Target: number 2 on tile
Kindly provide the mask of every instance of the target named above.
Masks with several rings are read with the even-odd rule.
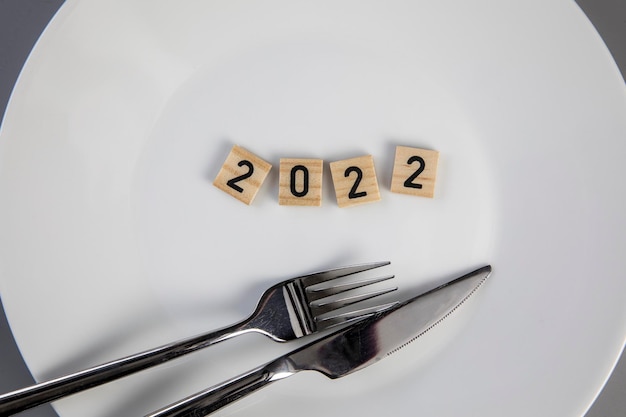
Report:
[[[252,176],[254,171],[254,166],[250,161],[246,160],[241,160],[238,164],[239,168],[240,167],[246,166],[249,170],[243,174],[231,179],[227,181],[227,185],[239,193],[243,193],[243,188],[236,183],[248,178]]]
[[[367,196],[367,191],[356,192],[362,180],[363,176],[363,171],[359,167],[355,166],[349,166],[345,171],[344,176],[349,177],[352,172],[356,173],[356,178],[354,183],[348,195],[348,199],[354,199]]]
[[[425,167],[425,162],[423,158],[419,156],[411,156],[406,163],[410,165],[416,162],[418,162],[419,165],[416,171],[411,175],[404,181],[404,187],[411,188],[422,189],[422,184],[416,183],[414,182],[417,177],[424,171]]]

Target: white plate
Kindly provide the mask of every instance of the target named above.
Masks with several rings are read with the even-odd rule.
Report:
[[[389,259],[404,295],[488,262],[494,266],[493,278],[469,304],[425,338],[369,369],[334,382],[312,372],[299,374],[222,411],[226,415],[322,416],[394,414],[452,416],[581,415],[596,397],[620,352],[626,335],[625,225],[623,159],[626,154],[626,91],[607,48],[572,1],[437,1],[184,1],[122,1],[66,2],[34,49],[13,94],[0,136],[0,290],[12,329],[29,368],[39,381],[235,321],[250,312],[262,288],[281,279],[322,268]],[[138,415],[239,373],[294,347],[249,334],[163,367],[55,403],[62,417]],[[327,162],[366,154],[374,156],[382,195],[381,202],[344,209],[337,208],[327,170],[322,208],[278,206],[277,168],[280,157],[315,157]],[[275,165],[253,204],[248,207],[210,185],[233,143],[241,145]],[[395,145],[436,148],[441,156],[434,200],[390,193],[389,186]]]

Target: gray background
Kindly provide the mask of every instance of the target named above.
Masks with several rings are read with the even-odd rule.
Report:
[[[50,19],[63,2],[62,0],[0,0],[0,116],[4,114],[9,97],[20,71],[32,47]],[[583,9],[606,43],[621,70],[622,74],[626,79],[626,0],[577,0],[578,5]],[[18,389],[34,382],[18,351],[2,309],[0,299],[0,393]],[[626,359],[622,358],[611,378],[586,417],[623,417],[626,413]],[[19,415],[26,417],[52,417],[56,416],[50,405],[46,405],[25,412]]]

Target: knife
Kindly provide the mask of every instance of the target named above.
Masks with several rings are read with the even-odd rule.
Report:
[[[332,379],[343,377],[366,367],[397,351],[421,336],[445,319],[476,291],[491,273],[491,266],[486,266],[403,302],[398,302],[388,309],[353,325],[330,334],[237,377],[202,391],[150,414],[145,417],[192,417],[205,416],[274,382],[288,377],[305,370],[317,371]]]

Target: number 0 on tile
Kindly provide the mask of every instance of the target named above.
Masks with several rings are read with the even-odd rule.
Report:
[[[281,158],[279,172],[279,204],[293,206],[320,206],[322,201],[322,188],[323,160],[319,159],[303,159]]]

